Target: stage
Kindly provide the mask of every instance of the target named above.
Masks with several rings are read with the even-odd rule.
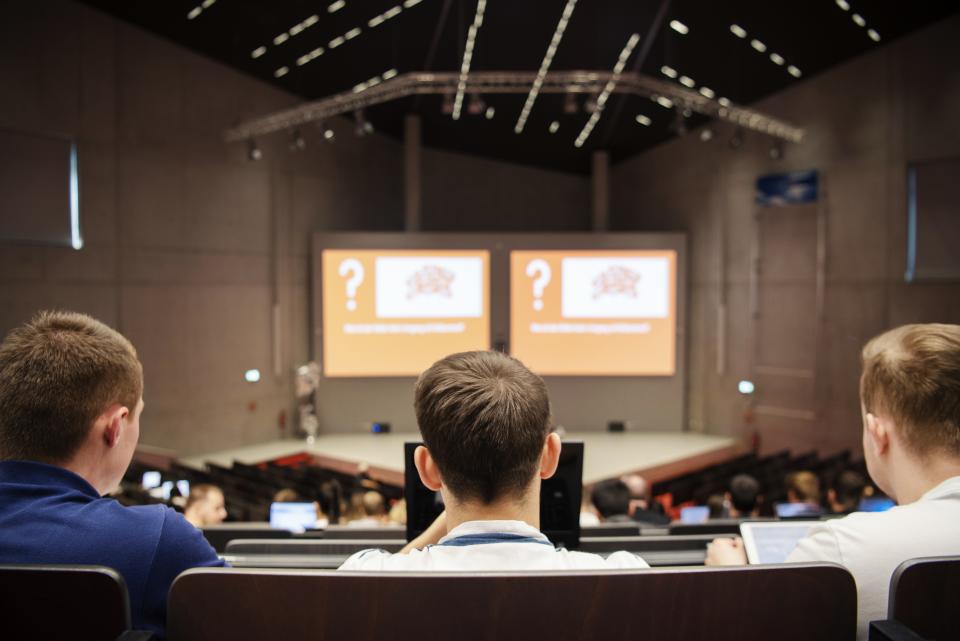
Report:
[[[640,473],[653,482],[724,461],[742,453],[742,446],[733,438],[683,432],[669,432],[603,433],[566,433],[564,441],[583,441],[585,445],[584,483],[588,484],[627,473]],[[211,453],[181,460],[183,464],[200,469],[207,462],[229,467],[235,460],[249,465],[305,453],[312,455],[318,464],[352,474],[356,472],[360,464],[367,464],[370,477],[399,486],[403,484],[403,443],[419,439],[419,435],[411,433],[392,434],[341,434],[319,435],[310,448],[304,440],[284,440]]]

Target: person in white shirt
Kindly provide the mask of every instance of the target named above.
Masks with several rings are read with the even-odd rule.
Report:
[[[553,432],[548,395],[544,382],[515,359],[499,352],[475,352],[456,353],[437,362],[420,376],[415,389],[415,411],[424,442],[415,452],[414,461],[421,481],[427,488],[441,493],[447,510],[419,537],[407,545],[401,553],[391,554],[378,550],[362,550],[348,559],[339,569],[371,571],[501,571],[647,568],[645,561],[629,552],[616,552],[608,557],[556,548],[539,530],[540,481],[555,474],[562,445],[559,436]]]
[[[835,562],[849,569],[858,586],[858,639],[866,640],[870,621],[887,618],[889,584],[894,570],[905,560],[921,557],[960,554],[960,325],[930,324],[903,326],[876,337],[864,347],[860,387],[863,422],[863,445],[868,471],[875,484],[900,505],[884,513],[858,513],[818,524],[788,558],[789,562]],[[708,546],[707,565],[733,565],[745,563],[741,540],[719,539]]]

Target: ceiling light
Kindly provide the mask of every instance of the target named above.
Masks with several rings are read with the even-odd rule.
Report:
[[[613,76],[607,82],[597,100],[597,108],[592,114],[590,118],[584,126],[574,143],[577,148],[581,148],[599,120],[605,104],[614,89],[633,50],[640,39],[639,34],[633,33],[622,50],[613,69]]]
[[[788,66],[788,72],[793,76],[796,78],[800,78],[802,74],[800,69],[793,65]]]
[[[849,10],[850,6],[847,0],[836,0],[836,3],[838,7],[845,11]]]
[[[408,9],[413,7],[420,3],[423,0],[406,0],[403,2],[403,6]]]
[[[274,38],[273,41],[274,45],[277,46],[281,45],[289,39],[289,33],[283,32]]]
[[[707,142],[711,140],[714,135],[712,129],[706,128],[700,131],[699,137],[702,142]]]
[[[555,134],[559,129],[560,125],[558,121],[555,120],[550,123],[549,127],[549,131],[551,134]]]
[[[677,78],[678,72],[674,69],[667,65],[661,66],[661,73],[666,76],[672,78]]]
[[[373,28],[380,25],[386,20],[382,14],[376,16],[368,21],[368,27]]]
[[[217,0],[203,0],[203,1],[201,5],[203,9],[207,9],[211,7],[216,1]]]
[[[735,35],[740,38],[746,38],[747,34],[746,30],[740,26],[736,24],[730,24],[730,31]]]
[[[276,78],[280,78],[284,76],[289,72],[289,69],[286,65],[275,70],[274,75]]]
[[[643,114],[637,114],[635,118],[636,122],[644,126],[650,126],[652,122],[650,118]]]
[[[334,13],[344,7],[346,3],[344,0],[337,0],[329,5],[328,5],[327,9],[328,13]]]
[[[360,35],[362,29],[358,28],[354,28],[345,33],[346,40],[350,40]]]
[[[312,60],[311,56],[308,54],[299,57],[296,61],[297,66],[302,66],[306,64]]]
[[[338,47],[343,44],[345,40],[343,36],[338,36],[329,42],[327,46],[331,49],[334,49]]]
[[[785,59],[777,53],[770,53],[770,60],[775,64],[781,66],[785,63]]]
[[[664,96],[656,96],[655,101],[661,106],[668,109],[672,109],[674,105],[672,100]]]
[[[190,10],[187,15],[187,20],[192,20],[199,16],[202,12],[202,8],[198,6]]]
[[[493,119],[495,115],[495,109],[493,106],[489,106],[486,110],[485,115],[486,119],[489,120]]]
[[[733,104],[732,103],[728,98],[724,97],[720,97],[718,100],[719,104],[725,107],[729,107]]]
[[[305,28],[311,27],[319,21],[319,15],[313,14],[304,20],[302,24]]]
[[[854,13],[851,17],[854,22],[860,27],[866,26],[866,21],[860,14]]]
[[[382,74],[383,80],[388,80],[393,78],[397,76],[398,72],[396,68],[391,68]]]
[[[687,76],[680,76],[679,82],[683,85],[689,88],[693,88],[696,84],[693,79]]]
[[[682,35],[686,35],[689,31],[689,27],[680,21],[675,19],[670,21],[670,27],[675,31]]]
[[[552,61],[576,4],[577,0],[567,0],[564,10],[554,32],[547,50],[542,61],[536,77],[521,111],[520,115],[514,129],[515,133],[521,133],[524,128]]]
[[[262,153],[255,141],[252,138],[247,141],[247,156],[248,160],[253,161],[259,161],[262,157]]]
[[[403,11],[400,5],[397,5],[386,11],[383,15],[386,21],[398,15]]]
[[[868,35],[873,41],[878,42],[881,40],[880,34],[875,30],[871,28],[872,29],[869,29],[867,33]]]
[[[329,141],[333,141],[335,138],[335,132],[329,128],[325,128],[323,131],[323,136],[325,140]]]
[[[765,44],[757,39],[753,39],[750,44],[752,48],[761,53],[765,52],[767,48]]]
[[[265,46],[260,46],[251,52],[251,57],[255,59],[260,57],[265,54],[267,50]]]
[[[452,115],[454,120],[459,119],[471,63],[475,41],[480,27],[481,27],[486,4],[486,0],[478,0],[476,11],[473,22],[468,30],[467,39],[460,71],[457,92],[455,97]],[[398,14],[402,9],[398,6],[388,11],[386,15],[396,8]]]
[[[704,86],[699,89],[699,93],[705,97],[712,100],[715,96],[715,92],[707,86]]]

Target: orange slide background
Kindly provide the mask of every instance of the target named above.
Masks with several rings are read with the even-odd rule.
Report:
[[[322,257],[323,338],[322,361],[324,375],[331,377],[390,376],[416,376],[438,359],[455,352],[490,348],[489,252],[482,250],[323,250]],[[375,258],[380,257],[419,257],[423,256],[481,258],[483,265],[483,312],[480,318],[377,318],[375,298]],[[346,334],[343,328],[346,323],[364,324],[373,323],[392,325],[417,323],[444,323],[461,322],[467,327],[463,333],[415,335],[397,334]],[[354,258],[362,264],[365,274],[355,293],[356,309],[348,311],[347,278],[338,274],[339,265],[346,258]]]
[[[676,252],[671,250],[650,251],[644,250],[596,250],[574,251],[539,250],[539,251],[511,251],[511,320],[510,325],[511,353],[540,375],[625,376],[668,376],[676,373]],[[669,262],[669,315],[665,318],[590,319],[586,318],[565,319],[561,315],[562,268],[561,261],[565,257],[626,258],[665,257]],[[597,335],[583,334],[533,334],[529,327],[533,323],[589,323],[605,324],[646,322],[650,324],[651,332],[644,334]],[[530,260],[544,259],[551,267],[552,277],[542,292],[543,309],[534,310],[533,278],[526,275],[525,270]]]

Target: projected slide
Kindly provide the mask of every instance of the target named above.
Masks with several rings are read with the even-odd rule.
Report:
[[[676,251],[618,250],[575,251],[531,250],[511,252],[511,353],[538,373],[545,375],[671,375],[675,374],[676,280]]]
[[[322,251],[323,373],[330,377],[395,376],[416,376],[439,358],[455,352],[489,348],[489,252],[481,250],[337,250]]]

